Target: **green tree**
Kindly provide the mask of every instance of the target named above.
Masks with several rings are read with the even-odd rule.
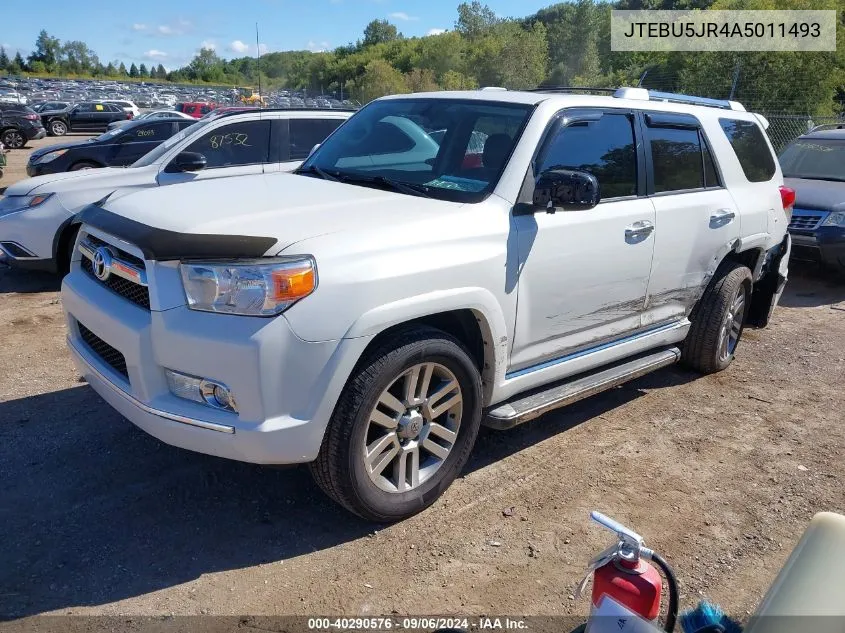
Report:
[[[474,77],[467,76],[457,71],[452,70],[445,72],[441,80],[441,85],[444,90],[466,90],[478,88],[478,84]]]
[[[12,74],[18,74],[27,70],[27,65],[20,52],[18,51],[15,56],[9,68],[9,72]]]
[[[161,63],[157,65],[156,71],[156,75],[158,79],[162,80],[166,80],[167,78],[167,72],[163,65]]]
[[[132,63],[129,70],[129,76],[133,78],[137,78],[139,76],[139,72],[138,68],[135,63]]]
[[[470,38],[474,38],[479,36],[494,25],[500,22],[494,11],[489,7],[476,0],[469,3],[461,3],[458,7],[458,18],[455,24],[455,29],[462,34]]]
[[[7,70],[11,62],[4,47],[0,46],[0,70]]]
[[[35,73],[40,74],[44,74],[48,72],[46,65],[44,62],[37,60],[29,63],[29,71]]]
[[[536,23],[527,30],[514,22],[502,22],[489,30],[475,42],[470,55],[470,66],[481,86],[501,86],[513,89],[533,88],[539,85],[546,76],[548,61],[548,49],[546,39],[546,28],[540,23]]]
[[[151,75],[150,74],[145,64],[141,63],[138,70],[139,70],[139,76],[143,78],[147,78]]]
[[[427,92],[441,90],[436,81],[434,71],[427,69],[415,68],[405,74],[406,83],[410,92]]]
[[[49,72],[55,72],[57,65],[60,60],[61,50],[61,43],[59,39],[51,36],[44,30],[42,29],[37,37],[35,45],[35,51],[30,55],[28,59],[30,63],[39,61],[44,63]]]
[[[88,45],[81,41],[70,41],[61,46],[61,59],[59,65],[61,71],[77,74],[86,74],[90,73],[97,60],[96,53],[88,47]]]
[[[364,34],[363,46],[371,46],[377,44],[389,42],[399,39],[401,37],[396,26],[390,23],[386,20],[373,20],[365,27]]]
[[[393,94],[399,94],[408,92],[407,84],[403,75],[384,60],[377,59],[368,63],[363,74],[354,84],[354,93],[359,100],[364,103],[383,96]]]
[[[202,48],[198,54],[193,59],[186,70],[188,75],[192,79],[196,79],[207,82],[223,80],[224,76],[221,66],[221,60],[212,48]]]

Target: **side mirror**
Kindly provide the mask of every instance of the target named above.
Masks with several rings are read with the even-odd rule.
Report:
[[[199,171],[205,168],[207,164],[207,159],[203,154],[195,152],[181,152],[170,162],[165,171],[170,173],[179,172],[194,172]]]
[[[593,208],[599,203],[600,198],[599,183],[594,175],[586,171],[562,169],[553,169],[542,173],[536,180],[533,196],[533,204],[535,208],[543,208],[549,213],[553,213],[559,207],[565,210],[581,210]]]

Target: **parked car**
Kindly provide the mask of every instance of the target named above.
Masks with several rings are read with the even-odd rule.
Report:
[[[119,106],[124,112],[132,113],[133,117],[138,117],[141,113],[140,109],[134,102],[127,100],[107,100],[104,102]]]
[[[183,102],[175,104],[175,110],[186,114],[194,118],[198,119],[215,109],[216,105],[214,104],[202,102]]]
[[[67,102],[57,101],[47,101],[31,106],[33,110],[39,113],[61,111],[69,108],[73,105]]]
[[[799,138],[787,147],[779,158],[787,185],[796,190],[796,200],[789,226],[793,242],[793,258],[817,262],[845,276],[845,125],[822,126]]]
[[[127,168],[108,168],[52,174],[28,179],[9,186],[0,202],[0,260],[12,266],[53,271],[66,271],[77,225],[72,224],[72,217],[84,207],[108,195],[113,198],[133,190],[242,175],[280,172],[295,169],[307,154],[306,147],[310,148],[319,143],[350,116],[351,112],[290,111],[254,110],[250,112],[236,112],[210,120],[194,122]],[[47,160],[50,152],[59,151],[53,146],[38,153],[41,161]],[[147,124],[142,121],[135,127],[138,132]],[[85,151],[81,144],[71,152]],[[244,209],[238,205],[232,212],[239,213]],[[124,147],[112,145],[118,153]],[[180,127],[186,121],[175,121]],[[66,159],[64,154],[54,160]]]
[[[132,121],[145,120],[181,119],[196,122],[196,119],[183,113],[170,109],[161,109],[144,113],[130,120],[120,120],[110,123],[108,127],[109,130],[127,125]]]
[[[76,104],[62,111],[52,112],[41,112],[41,118],[44,126],[49,134],[53,136],[62,136],[70,132],[105,132],[109,124],[114,121],[131,119],[133,115],[125,111],[118,106],[100,101],[90,101]]]
[[[373,100],[325,140],[294,174],[260,175],[136,192],[89,206],[81,214],[77,251],[62,291],[72,357],[90,386],[130,421],[167,443],[216,456],[264,464],[308,463],[319,486],[344,507],[370,520],[394,521],[421,511],[436,500],[465,465],[482,422],[502,429],[679,360],[706,374],[729,366],[746,325],[765,326],[785,284],[790,246],[785,220],[792,202],[760,118],[731,103],[624,88],[614,97],[499,91],[424,93]],[[425,132],[447,129],[440,144],[418,144],[406,133],[405,121]],[[480,164],[466,159],[479,135],[484,137]]]
[[[134,163],[157,146],[183,129],[193,124],[195,120],[172,119],[131,121],[125,126],[110,130],[95,138],[84,141],[52,145],[35,150],[31,154],[26,168],[28,176],[33,177],[64,172],[106,167],[124,167]]]
[[[39,115],[28,107],[15,104],[0,104],[0,141],[7,149],[22,149],[29,140],[36,140],[46,136],[46,132],[41,122]]]

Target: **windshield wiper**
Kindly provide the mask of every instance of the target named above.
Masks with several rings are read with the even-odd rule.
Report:
[[[315,165],[310,165],[309,167],[297,169],[294,173],[299,174],[313,174],[325,180],[329,180],[331,181],[338,182],[340,179],[336,176],[325,171]]]
[[[384,185],[390,187],[395,191],[409,195],[428,198],[433,198],[428,194],[424,185],[415,184],[398,181],[382,176],[367,176],[342,173],[338,172],[336,175],[338,179],[346,183],[371,184]]]

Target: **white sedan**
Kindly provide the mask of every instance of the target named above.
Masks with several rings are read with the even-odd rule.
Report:
[[[109,130],[121,127],[131,121],[153,119],[166,119],[171,118],[192,119],[194,118],[190,116],[172,109],[160,109],[144,113],[130,120],[126,120],[114,121],[107,126]]]

